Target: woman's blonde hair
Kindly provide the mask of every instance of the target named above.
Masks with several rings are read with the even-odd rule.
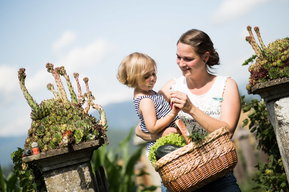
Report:
[[[135,52],[125,57],[120,64],[118,69],[117,78],[121,83],[128,86],[129,87],[135,88],[137,87],[139,82],[144,80],[144,75],[148,72],[157,69],[155,61],[152,58],[145,54],[137,52]]]

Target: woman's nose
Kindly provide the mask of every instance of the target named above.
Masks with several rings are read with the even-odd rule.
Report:
[[[182,59],[178,59],[177,64],[181,67],[186,66],[186,65],[183,59],[181,58]]]

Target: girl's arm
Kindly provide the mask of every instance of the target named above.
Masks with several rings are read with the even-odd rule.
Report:
[[[144,119],[145,125],[149,132],[153,134],[158,133],[160,132],[170,124],[174,119],[176,117],[179,110],[174,107],[172,109],[166,116],[162,118],[157,120],[154,102],[150,99],[149,98],[145,98],[141,100],[140,103],[139,109]]]
[[[220,119],[216,119],[208,115],[193,105],[187,95],[181,92],[177,91],[172,91],[169,96],[174,103],[174,105],[190,115],[205,129],[209,132],[211,132],[221,127],[227,127],[233,135],[236,128],[239,118],[241,105],[240,107],[240,97],[238,89],[236,82],[232,78],[228,78],[224,92],[223,96],[223,100],[221,108],[221,115]],[[170,94],[167,92],[167,88],[164,89],[165,94]]]
[[[158,134],[146,133],[143,132],[140,127],[140,124],[138,124],[135,129],[135,134],[139,137],[146,141],[154,141],[160,137],[161,137],[161,133]],[[173,85],[174,81],[175,80],[171,80],[166,83],[166,84],[163,88],[163,89],[159,91],[159,94],[162,94],[167,101],[170,102],[170,96],[169,91],[170,93],[170,87],[172,83]],[[166,90],[168,91],[163,91]]]

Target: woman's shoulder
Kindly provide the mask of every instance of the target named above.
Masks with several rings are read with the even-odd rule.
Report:
[[[220,75],[218,76],[217,77],[218,81],[220,82],[224,82],[226,86],[229,85],[237,85],[236,81],[232,78],[233,77]]]
[[[223,79],[228,80],[229,79],[233,81],[235,81],[231,76],[223,75],[217,75],[215,76],[219,79]]]
[[[238,90],[238,86],[237,83],[233,78],[229,77],[228,76],[226,83],[226,88],[229,88],[229,90],[235,89]]]
[[[232,77],[228,76],[217,76],[218,78],[218,80],[215,87],[216,88],[219,90],[221,90],[220,88],[222,87],[222,93],[223,91],[222,95],[227,95],[234,92],[238,92],[238,86],[236,82]]]
[[[237,85],[236,81],[232,78],[233,77],[228,76],[219,75],[215,77],[217,77],[217,82],[224,84],[225,86],[230,85],[228,86],[233,85]]]

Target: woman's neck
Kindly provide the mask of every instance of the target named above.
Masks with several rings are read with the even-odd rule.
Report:
[[[209,91],[213,84],[214,80],[216,76],[208,73],[202,73],[204,74],[198,73],[200,74],[193,75],[186,77],[187,85],[188,89],[194,94],[199,95],[203,94]]]

